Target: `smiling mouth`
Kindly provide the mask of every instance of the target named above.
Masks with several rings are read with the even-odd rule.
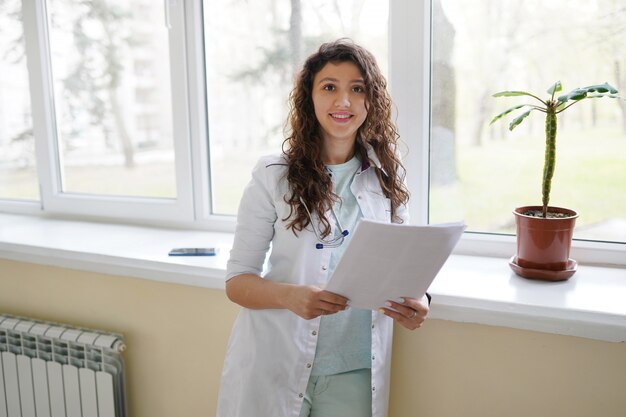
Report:
[[[336,121],[341,122],[345,122],[349,120],[352,116],[351,114],[343,113],[330,113],[331,118],[332,118]]]

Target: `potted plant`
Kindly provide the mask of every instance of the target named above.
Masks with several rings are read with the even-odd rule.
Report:
[[[533,94],[522,91],[505,91],[494,94],[494,97],[528,96],[539,102],[532,104],[519,104],[508,109],[494,117],[490,124],[517,110],[523,111],[509,123],[509,130],[512,130],[534,111],[545,113],[545,134],[546,138],[544,160],[542,187],[542,205],[518,207],[514,210],[517,232],[517,254],[511,258],[509,265],[518,275],[528,278],[556,281],[568,279],[575,273],[577,265],[575,261],[569,258],[572,237],[575,221],[578,215],[574,210],[564,208],[549,206],[552,179],[555,167],[556,153],[557,115],[566,110],[573,105],[586,99],[604,97],[619,98],[617,89],[607,83],[575,89],[568,93],[555,98],[556,93],[563,89],[559,80],[548,89],[549,99],[545,100]]]

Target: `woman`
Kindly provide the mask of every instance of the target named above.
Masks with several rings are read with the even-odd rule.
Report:
[[[322,290],[343,253],[360,218],[402,223],[408,220],[408,193],[403,183],[404,173],[396,148],[398,135],[391,119],[391,103],[384,79],[372,54],[348,39],[324,44],[305,61],[290,97],[289,130],[282,155],[260,158],[240,204],[234,243],[228,264],[226,291],[229,298],[243,307],[234,325],[225,361],[217,413],[219,417],[386,416],[389,390],[389,374],[393,321],[409,329],[418,329],[428,313],[428,298],[391,300],[378,311],[350,309],[346,297]],[[271,252],[265,273],[262,266],[271,245]]]

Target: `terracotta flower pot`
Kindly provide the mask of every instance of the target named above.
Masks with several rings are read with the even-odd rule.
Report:
[[[531,210],[541,210],[542,206],[525,206],[514,209],[517,228],[517,254],[513,262],[525,273],[521,273],[512,266],[515,272],[525,277],[532,278],[553,280],[566,279],[575,272],[575,261],[569,259],[572,237],[576,219],[578,215],[574,210],[556,207],[549,207],[549,212],[560,213],[565,215],[564,217],[552,218],[546,218],[536,217],[523,214]],[[571,271],[571,274],[565,273]]]

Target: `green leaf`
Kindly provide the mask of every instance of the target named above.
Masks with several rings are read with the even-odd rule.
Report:
[[[525,104],[521,104],[523,105],[517,105],[510,108],[501,113],[496,116],[491,120],[490,125],[494,123],[494,122],[517,109],[528,106]]]
[[[512,121],[509,125],[509,130],[511,131],[523,121],[535,108],[531,108],[531,109],[523,113]]]
[[[584,88],[583,89],[589,92],[608,93],[612,94],[616,94],[618,93],[617,89],[606,82],[604,84],[598,85],[589,86]]]
[[[556,92],[558,92],[562,90],[562,85],[560,81],[558,81],[550,87],[547,91],[548,94],[552,95]]]
[[[587,98],[589,93],[597,93],[594,97],[606,96],[610,97],[614,95],[618,92],[616,88],[605,82],[604,84],[594,85],[576,89],[565,95],[560,96],[558,99],[559,102],[564,103],[570,100],[578,101]]]
[[[587,94],[586,90],[580,89],[576,89],[567,94],[561,96],[557,99],[561,104],[565,103],[570,100],[580,100],[586,98]]]
[[[525,96],[529,96],[539,101],[544,105],[548,104],[543,100],[535,95],[524,91],[502,91],[492,95],[494,96],[492,97],[506,97]]]
[[[521,91],[504,91],[496,93],[492,96],[495,97],[504,97],[521,96],[525,95],[534,97],[535,96],[530,93]]]

